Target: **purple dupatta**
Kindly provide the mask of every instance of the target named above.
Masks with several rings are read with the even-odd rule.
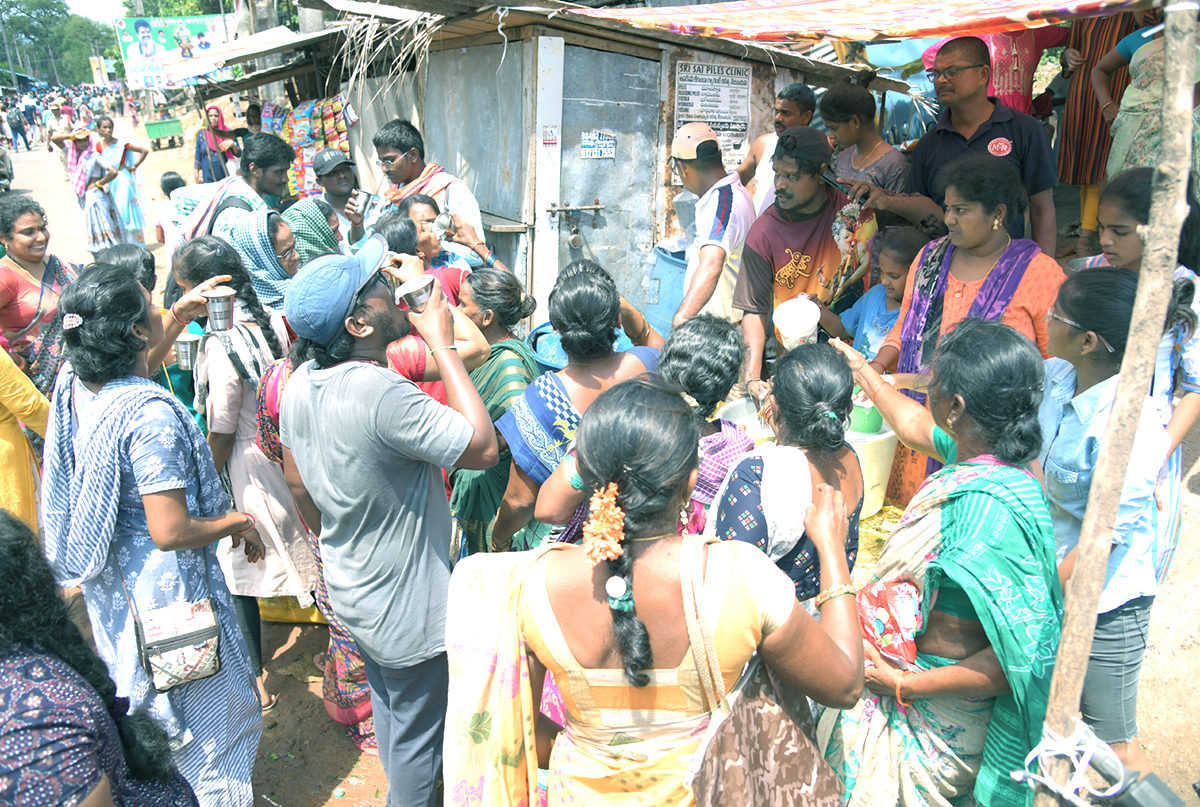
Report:
[[[914,278],[912,300],[902,327],[900,352],[896,371],[900,373],[928,373],[941,333],[943,306],[948,274],[955,248],[947,236],[926,245]],[[1032,240],[1017,239],[1012,241],[984,280],[966,317],[997,322],[1007,309],[1031,261],[1041,250]],[[926,394],[904,389],[904,394],[921,404],[925,404]],[[940,469],[942,465],[931,458],[928,463],[927,474]]]

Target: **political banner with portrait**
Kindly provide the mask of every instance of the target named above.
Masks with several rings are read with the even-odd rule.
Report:
[[[205,15],[184,17],[147,17],[118,19],[115,24],[128,86],[132,89],[168,88],[178,86],[180,82],[171,82],[164,73],[166,65],[203,55],[210,48],[223,44],[232,37],[236,29],[236,19],[231,15]],[[223,70],[211,75],[217,79],[230,79],[229,71]],[[200,79],[190,79],[180,83],[193,84]]]

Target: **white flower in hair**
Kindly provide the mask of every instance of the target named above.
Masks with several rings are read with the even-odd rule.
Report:
[[[73,312],[69,312],[63,315],[63,322],[62,326],[63,330],[71,330],[80,327],[83,323],[83,318],[78,314]]]

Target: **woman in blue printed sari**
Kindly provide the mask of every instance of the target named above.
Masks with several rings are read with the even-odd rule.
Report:
[[[562,270],[549,297],[549,322],[560,335],[569,362],[563,370],[538,376],[495,425],[513,455],[508,484],[492,530],[492,551],[533,548],[543,543],[552,528],[533,520],[538,491],[566,455],[584,411],[599,394],[619,381],[655,370],[662,340],[646,319],[624,301],[610,275],[592,260],[575,261]],[[616,327],[623,326],[636,346],[623,354],[613,350]],[[568,524],[567,537],[574,533]]]
[[[125,243],[144,244],[145,217],[142,208],[142,197],[140,183],[136,171],[149,155],[147,148],[116,138],[113,134],[114,125],[111,117],[106,115],[98,118],[96,128],[99,138],[96,148],[109,163],[117,169],[117,175],[112,182],[112,197],[122,224]]]

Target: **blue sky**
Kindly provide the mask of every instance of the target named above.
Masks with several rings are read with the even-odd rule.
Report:
[[[125,16],[124,6],[121,0],[68,0],[68,6],[73,13],[89,17],[98,21],[110,23]]]

